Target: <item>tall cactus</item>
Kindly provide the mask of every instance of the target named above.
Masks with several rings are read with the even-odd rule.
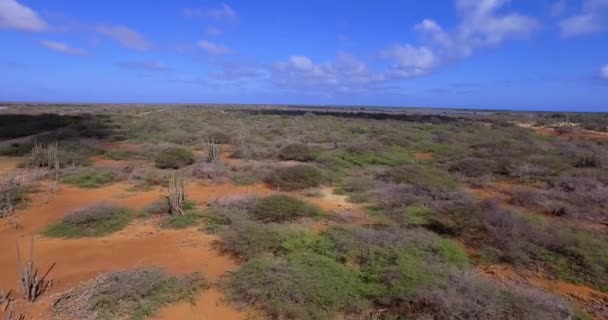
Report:
[[[177,171],[173,173],[173,174],[169,182],[169,195],[168,197],[170,209],[170,213],[173,215],[180,214],[178,215],[183,215],[184,213],[183,209],[185,200],[185,196],[183,180],[181,172]]]
[[[209,162],[213,162],[217,161],[220,157],[221,149],[221,145],[217,143],[212,139],[211,140],[207,140],[204,144],[204,149],[206,150],[207,154],[207,161]]]

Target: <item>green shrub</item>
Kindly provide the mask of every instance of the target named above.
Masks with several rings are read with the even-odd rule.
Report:
[[[44,234],[49,237],[70,238],[92,237],[108,235],[117,231],[124,229],[133,218],[133,214],[129,209],[110,204],[102,203],[77,210],[64,217],[61,221],[47,228]]]
[[[77,186],[81,188],[96,188],[104,186],[112,183],[117,181],[118,175],[114,172],[107,169],[95,168],[83,168],[62,178],[61,181],[65,183],[70,184]]]
[[[132,151],[124,150],[111,150],[113,151],[108,151],[104,153],[104,156],[109,159],[116,160],[125,160],[136,159],[138,156],[138,154]]]
[[[314,160],[314,153],[311,148],[304,144],[291,144],[284,147],[279,150],[279,158],[283,160],[308,161]]]
[[[359,166],[384,165],[389,166],[394,166],[412,163],[413,159],[411,153],[402,147],[397,146],[393,146],[385,150],[381,149],[382,150],[351,148],[341,155],[343,160],[354,165]]]
[[[171,215],[165,218],[161,222],[161,228],[172,229],[182,229],[193,226],[197,225],[201,221],[202,217],[199,213],[191,211],[187,211],[184,215],[175,214],[177,215]]]
[[[155,164],[158,168],[165,169],[178,169],[194,163],[195,160],[193,152],[187,149],[180,147],[169,147],[165,148],[158,152],[155,158]]]
[[[9,205],[15,207],[23,204],[28,201],[28,196],[27,194],[29,190],[28,186],[16,185],[11,185],[4,187],[0,188],[0,215]],[[10,200],[10,205],[7,201],[7,193]]]
[[[221,240],[221,249],[224,251],[247,260],[263,254],[275,253],[279,250],[281,243],[281,235],[275,224],[265,224],[240,218],[230,222],[230,225],[219,233]]]
[[[403,166],[393,167],[387,170],[383,174],[379,175],[381,179],[398,183],[409,184],[425,190],[430,190],[453,191],[459,188],[456,180],[448,173],[432,167],[420,165],[405,165]]]
[[[294,165],[296,166],[281,167],[271,172],[266,181],[271,185],[281,189],[282,190],[296,190],[319,186],[323,180],[322,172],[317,167],[306,165]]]
[[[258,200],[252,209],[251,213],[256,219],[267,223],[270,222],[280,223],[292,221],[304,217],[311,217],[320,215],[323,211],[321,209],[297,198],[285,195],[271,195]]]
[[[102,275],[94,281],[87,283],[60,296],[53,305],[53,312],[56,317],[62,319],[98,319],[103,320],[124,319],[141,320],[154,316],[161,307],[175,302],[184,301],[194,302],[200,291],[207,288],[206,280],[199,272],[180,277],[171,276],[157,269],[141,269],[139,270],[114,272]]]
[[[231,300],[240,304],[254,301],[271,319],[320,319],[327,318],[330,313],[338,311],[349,312],[357,312],[369,306],[360,295],[365,289],[356,272],[342,265],[327,257],[310,253],[291,255],[284,258],[262,257],[254,259],[242,266],[239,270],[232,274],[227,284],[228,295]]]
[[[230,144],[231,142],[231,137],[227,134],[223,132],[219,131],[213,131],[205,135],[205,140],[210,141],[214,143],[221,144]]]

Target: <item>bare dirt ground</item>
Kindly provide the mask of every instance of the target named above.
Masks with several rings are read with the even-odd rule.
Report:
[[[58,192],[50,196],[45,192],[32,195],[32,200],[28,207],[17,212],[15,219],[23,228],[17,229],[6,221],[0,221],[0,251],[7,254],[0,255],[0,283],[17,293],[17,263],[14,243],[19,240],[22,247],[28,247],[31,238],[35,238],[36,264],[45,270],[54,263],[56,264],[50,275],[54,282],[53,287],[34,304],[19,301],[16,309],[26,314],[29,319],[50,319],[49,307],[56,295],[77,285],[82,281],[95,278],[99,273],[152,266],[177,274],[202,271],[212,283],[237,265],[231,257],[220,255],[212,246],[217,237],[205,234],[194,228],[182,230],[161,230],[154,219],[138,220],[120,232],[105,237],[68,240],[46,238],[39,235],[48,225],[59,220],[71,211],[103,200],[123,205],[133,209],[140,209],[162,197],[164,191],[158,188],[148,191],[134,193],[126,191],[131,187],[126,184],[117,184],[97,189],[81,189],[63,185]],[[214,289],[201,294],[195,308],[185,304],[172,306],[170,311],[163,311],[157,319],[176,319],[174,315],[179,314],[181,319],[245,319],[248,312],[235,310],[222,303],[222,295]],[[191,183],[185,186],[191,200],[201,203],[207,203],[227,195],[238,196],[272,192],[263,186],[242,187],[230,185],[207,186]]]
[[[414,159],[417,160],[431,160],[433,159],[433,155],[432,153],[424,152],[415,152],[414,155]]]
[[[17,299],[14,310],[24,313],[28,319],[51,319],[50,307],[57,295],[99,275],[106,272],[146,267],[158,267],[174,274],[185,274],[198,271],[202,271],[212,284],[238,265],[233,258],[220,254],[213,245],[218,236],[206,234],[194,228],[179,230],[167,230],[159,228],[158,218],[133,221],[126,229],[105,237],[76,239],[51,239],[41,235],[45,228],[76,209],[103,201],[119,204],[135,210],[139,210],[163,197],[166,191],[158,187],[145,191],[129,191],[132,186],[126,183],[119,183],[96,189],[82,189],[62,184],[57,192],[51,193],[44,182],[38,192],[30,195],[30,201],[26,207],[17,211],[10,221],[0,220],[0,258],[0,283],[3,289],[11,289],[18,297],[16,241],[24,248],[28,248],[32,238],[35,242],[35,261],[41,272],[56,264],[49,275],[54,283],[50,290],[34,303],[28,303],[21,299]],[[248,309],[238,310],[224,302],[224,298],[219,288],[213,286],[199,295],[195,304],[181,303],[165,307],[154,319],[257,319],[259,315]],[[186,184],[186,193],[189,199],[203,207],[223,198],[270,194],[276,192],[265,185],[238,186],[231,184],[208,185],[192,182]],[[367,223],[368,219],[360,207],[349,202],[345,196],[334,194],[334,189],[325,187],[320,189],[320,197],[306,197],[307,201],[317,204],[331,215],[343,215],[358,223]],[[13,172],[21,159],[0,158],[0,174]],[[96,166],[122,167],[130,161],[107,160],[100,157],[94,159]],[[317,223],[326,226],[327,221]],[[294,193],[302,198],[306,196]]]

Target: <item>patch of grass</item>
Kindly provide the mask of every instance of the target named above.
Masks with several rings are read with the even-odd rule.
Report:
[[[138,154],[132,151],[124,150],[111,150],[113,151],[108,151],[104,153],[104,157],[105,157],[112,160],[125,160],[136,159],[138,156]]]
[[[281,258],[262,257],[251,260],[232,275],[227,285],[228,294],[230,299],[238,303],[247,303],[254,300],[271,319],[320,319],[327,318],[330,313],[336,311],[355,312],[368,306],[367,302],[361,298],[361,294],[364,290],[364,285],[359,278],[357,272],[346,267],[325,256],[310,253],[308,254],[296,254]]]
[[[388,169],[384,173],[380,175],[381,179],[397,183],[408,184],[427,190],[455,191],[459,187],[458,182],[448,173],[432,167],[420,165],[405,165]]]
[[[200,292],[208,287],[207,283],[202,274],[196,273],[179,277],[169,275],[157,269],[142,269],[138,270],[115,272],[103,275],[94,281],[73,290],[59,297],[53,305],[53,313],[61,319],[91,319],[108,320],[121,319],[142,320],[155,315],[163,306],[181,301],[188,301],[193,303]]]
[[[61,182],[77,186],[81,188],[97,188],[108,185],[116,181],[117,181],[118,175],[114,172],[106,169],[96,168],[84,168],[61,178]]]
[[[347,162],[357,166],[383,165],[390,166],[396,166],[405,164],[414,163],[413,158],[411,153],[402,147],[397,146],[393,146],[386,150],[377,151],[373,150],[354,150],[342,154],[341,158]]]
[[[267,223],[270,222],[280,223],[292,221],[304,217],[312,217],[322,215],[322,210],[318,207],[314,206],[300,199],[285,195],[271,195],[257,200],[254,207],[252,208],[251,213],[256,219]]]
[[[30,153],[33,146],[33,144],[31,143],[14,143],[10,145],[0,149],[0,155],[4,156],[15,157],[19,157],[24,156]]]
[[[156,167],[163,169],[178,169],[194,163],[195,160],[193,152],[185,148],[176,146],[172,146],[163,149],[158,152],[154,159]]]
[[[292,144],[285,146],[279,150],[279,158],[283,160],[308,161],[312,161],[315,157],[313,150],[305,144]]]
[[[110,234],[125,228],[134,217],[133,212],[126,208],[106,203],[102,203],[76,210],[65,217],[58,223],[52,225],[45,230],[44,235],[49,237],[66,238],[96,237]]]
[[[202,215],[196,212],[192,211],[188,211],[183,215],[171,215],[165,218],[161,222],[161,228],[170,229],[182,229],[197,225],[199,224],[202,218]]]
[[[296,166],[281,167],[276,169],[267,177],[267,181],[269,184],[282,190],[297,190],[319,186],[323,180],[323,176],[321,170],[313,166],[307,165],[294,165]]]

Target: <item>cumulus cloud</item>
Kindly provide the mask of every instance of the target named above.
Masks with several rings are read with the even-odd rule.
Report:
[[[269,77],[274,83],[287,88],[315,90],[321,92],[345,93],[364,92],[391,87],[390,82],[427,75],[437,68],[449,62],[470,56],[476,49],[498,45],[508,40],[527,37],[539,28],[540,23],[534,18],[514,12],[504,12],[509,0],[455,0],[456,8],[460,19],[457,25],[446,29],[436,21],[428,18],[415,25],[414,29],[421,35],[421,42],[415,45],[410,43],[397,43],[379,52],[379,56],[387,62],[370,66],[348,53],[340,52],[333,60],[318,62],[304,55],[293,55],[282,61],[276,62],[269,67]]]
[[[608,64],[606,65],[605,66],[601,68],[600,72],[600,76],[605,79],[608,80]]]
[[[149,71],[158,72],[165,72],[169,70],[169,67],[165,64],[161,62],[155,61],[127,61],[123,62],[116,63],[121,68],[129,69]]]
[[[461,20],[458,25],[448,30],[432,19],[428,18],[415,25],[414,29],[422,35],[424,46],[414,46],[410,44],[397,45],[383,52],[384,57],[392,58],[394,62],[392,69],[387,72],[387,78],[405,78],[427,74],[433,69],[449,61],[469,56],[478,48],[496,46],[509,39],[526,37],[535,31],[540,25],[536,19],[514,12],[503,13],[502,10],[511,0],[456,0],[456,7]]]
[[[210,18],[220,22],[229,23],[235,23],[238,19],[238,15],[234,9],[228,5],[223,2],[219,7],[210,9],[196,9],[190,8],[182,10],[183,14],[188,17],[195,18]]]
[[[83,49],[71,47],[65,43],[56,41],[48,40],[44,40],[40,42],[41,45],[52,50],[65,54],[71,55],[82,56],[87,54],[87,51]]]
[[[311,89],[319,89],[339,92],[344,93],[366,91],[374,84],[383,80],[384,75],[371,71],[367,65],[348,53],[339,52],[334,60],[318,63],[316,63],[308,57],[303,55],[294,55],[283,61],[275,62],[270,69],[270,78],[276,84],[286,87],[305,87]]]
[[[605,13],[608,9],[608,0],[583,0],[582,7],[579,13],[564,18],[558,23],[561,31],[561,35],[566,38],[580,36],[601,31],[603,28],[606,17]]]
[[[212,42],[206,40],[202,40],[197,43],[198,46],[204,50],[207,54],[212,55],[217,55],[229,53],[230,51],[229,49],[222,45],[216,44]]]
[[[134,30],[127,27],[123,25],[102,25],[96,28],[97,32],[112,39],[116,41],[125,47],[130,49],[141,50],[149,50],[152,46],[142,35]]]
[[[42,19],[39,16],[36,12],[14,0],[0,0],[0,28],[11,29],[32,32],[44,31],[48,28],[46,22]]]

